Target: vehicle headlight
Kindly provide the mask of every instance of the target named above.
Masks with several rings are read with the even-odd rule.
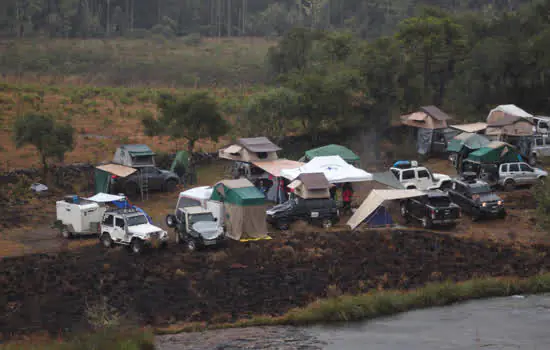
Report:
[[[501,206],[503,203],[502,199],[501,201],[500,199],[497,203],[497,205]]]
[[[484,201],[482,204],[482,207],[486,207],[487,205],[486,201],[485,203]]]

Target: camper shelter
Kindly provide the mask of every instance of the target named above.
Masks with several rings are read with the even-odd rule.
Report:
[[[486,146],[490,143],[489,139],[482,135],[477,134],[473,133],[463,133],[456,136],[448,143],[447,150],[449,152],[454,152],[458,153],[464,151],[464,148],[471,150],[476,150]]]
[[[227,235],[234,240],[267,238],[266,208],[264,195],[248,180],[243,178],[234,180],[224,180],[217,183],[214,187],[211,198],[212,201],[223,203],[224,217]]]
[[[374,189],[369,195],[348,221],[347,224],[352,230],[364,222],[368,223],[372,226],[381,226],[392,223],[391,217],[387,214],[387,208],[381,209],[386,202],[399,199],[403,199],[423,196],[424,192],[415,189],[403,190],[394,189],[380,190]]]
[[[302,159],[307,162],[317,157],[322,156],[339,156],[343,159],[350,164],[354,165],[358,165],[360,160],[359,156],[349,149],[343,146],[334,144],[324,146],[306,151],[304,156]]]
[[[288,184],[288,180],[287,180],[281,176],[281,171],[285,169],[293,169],[304,165],[304,163],[286,159],[278,159],[270,161],[256,161],[251,164],[255,167],[265,172],[261,180],[267,181],[271,185],[265,194],[266,200],[276,203],[283,203],[288,199],[284,187]]]
[[[534,133],[534,126],[530,119],[534,117],[522,109],[514,105],[501,105],[491,110],[487,118],[487,126],[486,135],[491,136],[498,140],[502,140],[507,136],[517,137],[526,136],[532,136]]]
[[[132,174],[138,170],[134,168],[118,164],[110,164],[105,164],[96,166],[95,170],[94,179],[94,187],[95,193],[109,193],[111,186],[111,181],[113,176],[126,177]]]
[[[225,148],[219,150],[219,157],[225,159],[250,163],[251,162],[265,160],[274,160],[278,159],[277,152],[281,150],[281,148],[273,143],[265,137],[256,137],[254,138],[241,138],[235,143]]]
[[[298,176],[297,179],[290,183],[288,187],[298,196],[305,199],[316,199],[329,198],[330,196],[329,188],[331,186],[323,173],[303,173]]]
[[[339,156],[321,156],[313,159],[301,167],[293,169],[284,169],[281,171],[281,175],[291,181],[295,180],[300,174],[307,173],[323,173],[330,184],[353,182],[372,181],[372,174],[351,165],[346,162]]]
[[[458,131],[466,133],[482,133],[486,130],[487,126],[487,123],[481,122],[478,122],[474,123],[464,124],[452,125],[448,126],[452,129],[458,130]]]
[[[512,162],[516,162],[520,160],[520,156],[515,147],[507,143],[502,142],[498,141],[492,141],[485,147],[483,147],[469,154],[467,159],[472,162],[477,163],[495,163]]]
[[[134,144],[130,145],[121,145],[116,151],[113,159],[113,163],[123,165],[129,167],[138,167],[155,166],[155,160],[154,158],[155,154],[147,145],[141,144]]]
[[[401,124],[417,129],[416,133],[417,153],[424,154],[443,152],[445,149],[448,141],[459,132],[448,127],[447,121],[452,118],[435,106],[424,106],[418,111],[407,115],[401,116]]]

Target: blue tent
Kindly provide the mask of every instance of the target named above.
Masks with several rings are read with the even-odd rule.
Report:
[[[377,227],[389,225],[393,224],[393,222],[392,218],[390,214],[385,207],[381,205],[370,215],[363,221],[370,227]]]

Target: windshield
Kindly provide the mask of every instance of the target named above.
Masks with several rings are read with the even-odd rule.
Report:
[[[472,186],[470,189],[472,194],[480,194],[485,193],[492,192],[491,188],[488,185],[484,184],[480,184],[482,185]]]
[[[127,217],[127,225],[130,226],[134,226],[138,225],[147,224],[148,222],[147,218],[143,215],[135,215],[137,216],[133,216]]]
[[[189,220],[191,225],[198,222],[203,221],[214,221],[214,218],[212,214],[210,213],[202,213],[200,214],[195,214],[191,215]]]

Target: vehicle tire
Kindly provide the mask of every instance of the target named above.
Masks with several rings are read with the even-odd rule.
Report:
[[[430,218],[426,216],[422,218],[421,223],[423,228],[426,229],[430,229],[432,227],[432,223]]]
[[[136,238],[132,240],[130,244],[131,251],[135,254],[141,254],[143,250],[144,246],[144,244],[142,240]]]
[[[406,190],[407,188],[408,190],[411,189],[417,189],[416,186],[407,186]]]
[[[69,230],[67,227],[68,226],[63,226],[61,230],[61,234],[63,238],[67,239],[71,239],[73,236],[73,235]]]
[[[510,179],[509,179],[505,181],[504,185],[504,189],[507,191],[511,191],[515,189],[515,184],[514,180]]]
[[[132,182],[129,182],[124,186],[125,194],[129,196],[136,196],[139,192],[139,187],[136,183]]]
[[[501,211],[498,215],[498,218],[503,219],[505,218],[507,214],[505,210]]]
[[[102,245],[106,248],[110,248],[113,246],[113,242],[109,234],[107,233],[103,233],[100,239]]]
[[[529,159],[528,164],[532,166],[535,166],[537,163],[537,156],[536,154],[532,154],[532,155]]]
[[[282,231],[285,231],[289,229],[289,223],[285,222],[281,222],[277,224],[277,228]]]
[[[546,176],[540,176],[538,179],[539,184],[544,184],[544,183],[546,180]]]
[[[197,246],[194,240],[192,239],[188,239],[186,242],[186,247],[188,251],[192,252],[196,250],[197,250]]]
[[[331,228],[333,223],[332,222],[330,219],[323,219],[321,223],[323,228],[325,229],[329,229]]]
[[[176,189],[177,183],[178,182],[172,179],[170,179],[166,181],[164,185],[164,191],[167,192],[172,192]]]
[[[170,228],[175,228],[177,224],[177,222],[176,217],[172,214],[168,214],[165,219],[165,221],[166,225]]]
[[[474,209],[472,212],[472,222],[478,222],[481,218],[482,217],[481,213],[477,210]]]

